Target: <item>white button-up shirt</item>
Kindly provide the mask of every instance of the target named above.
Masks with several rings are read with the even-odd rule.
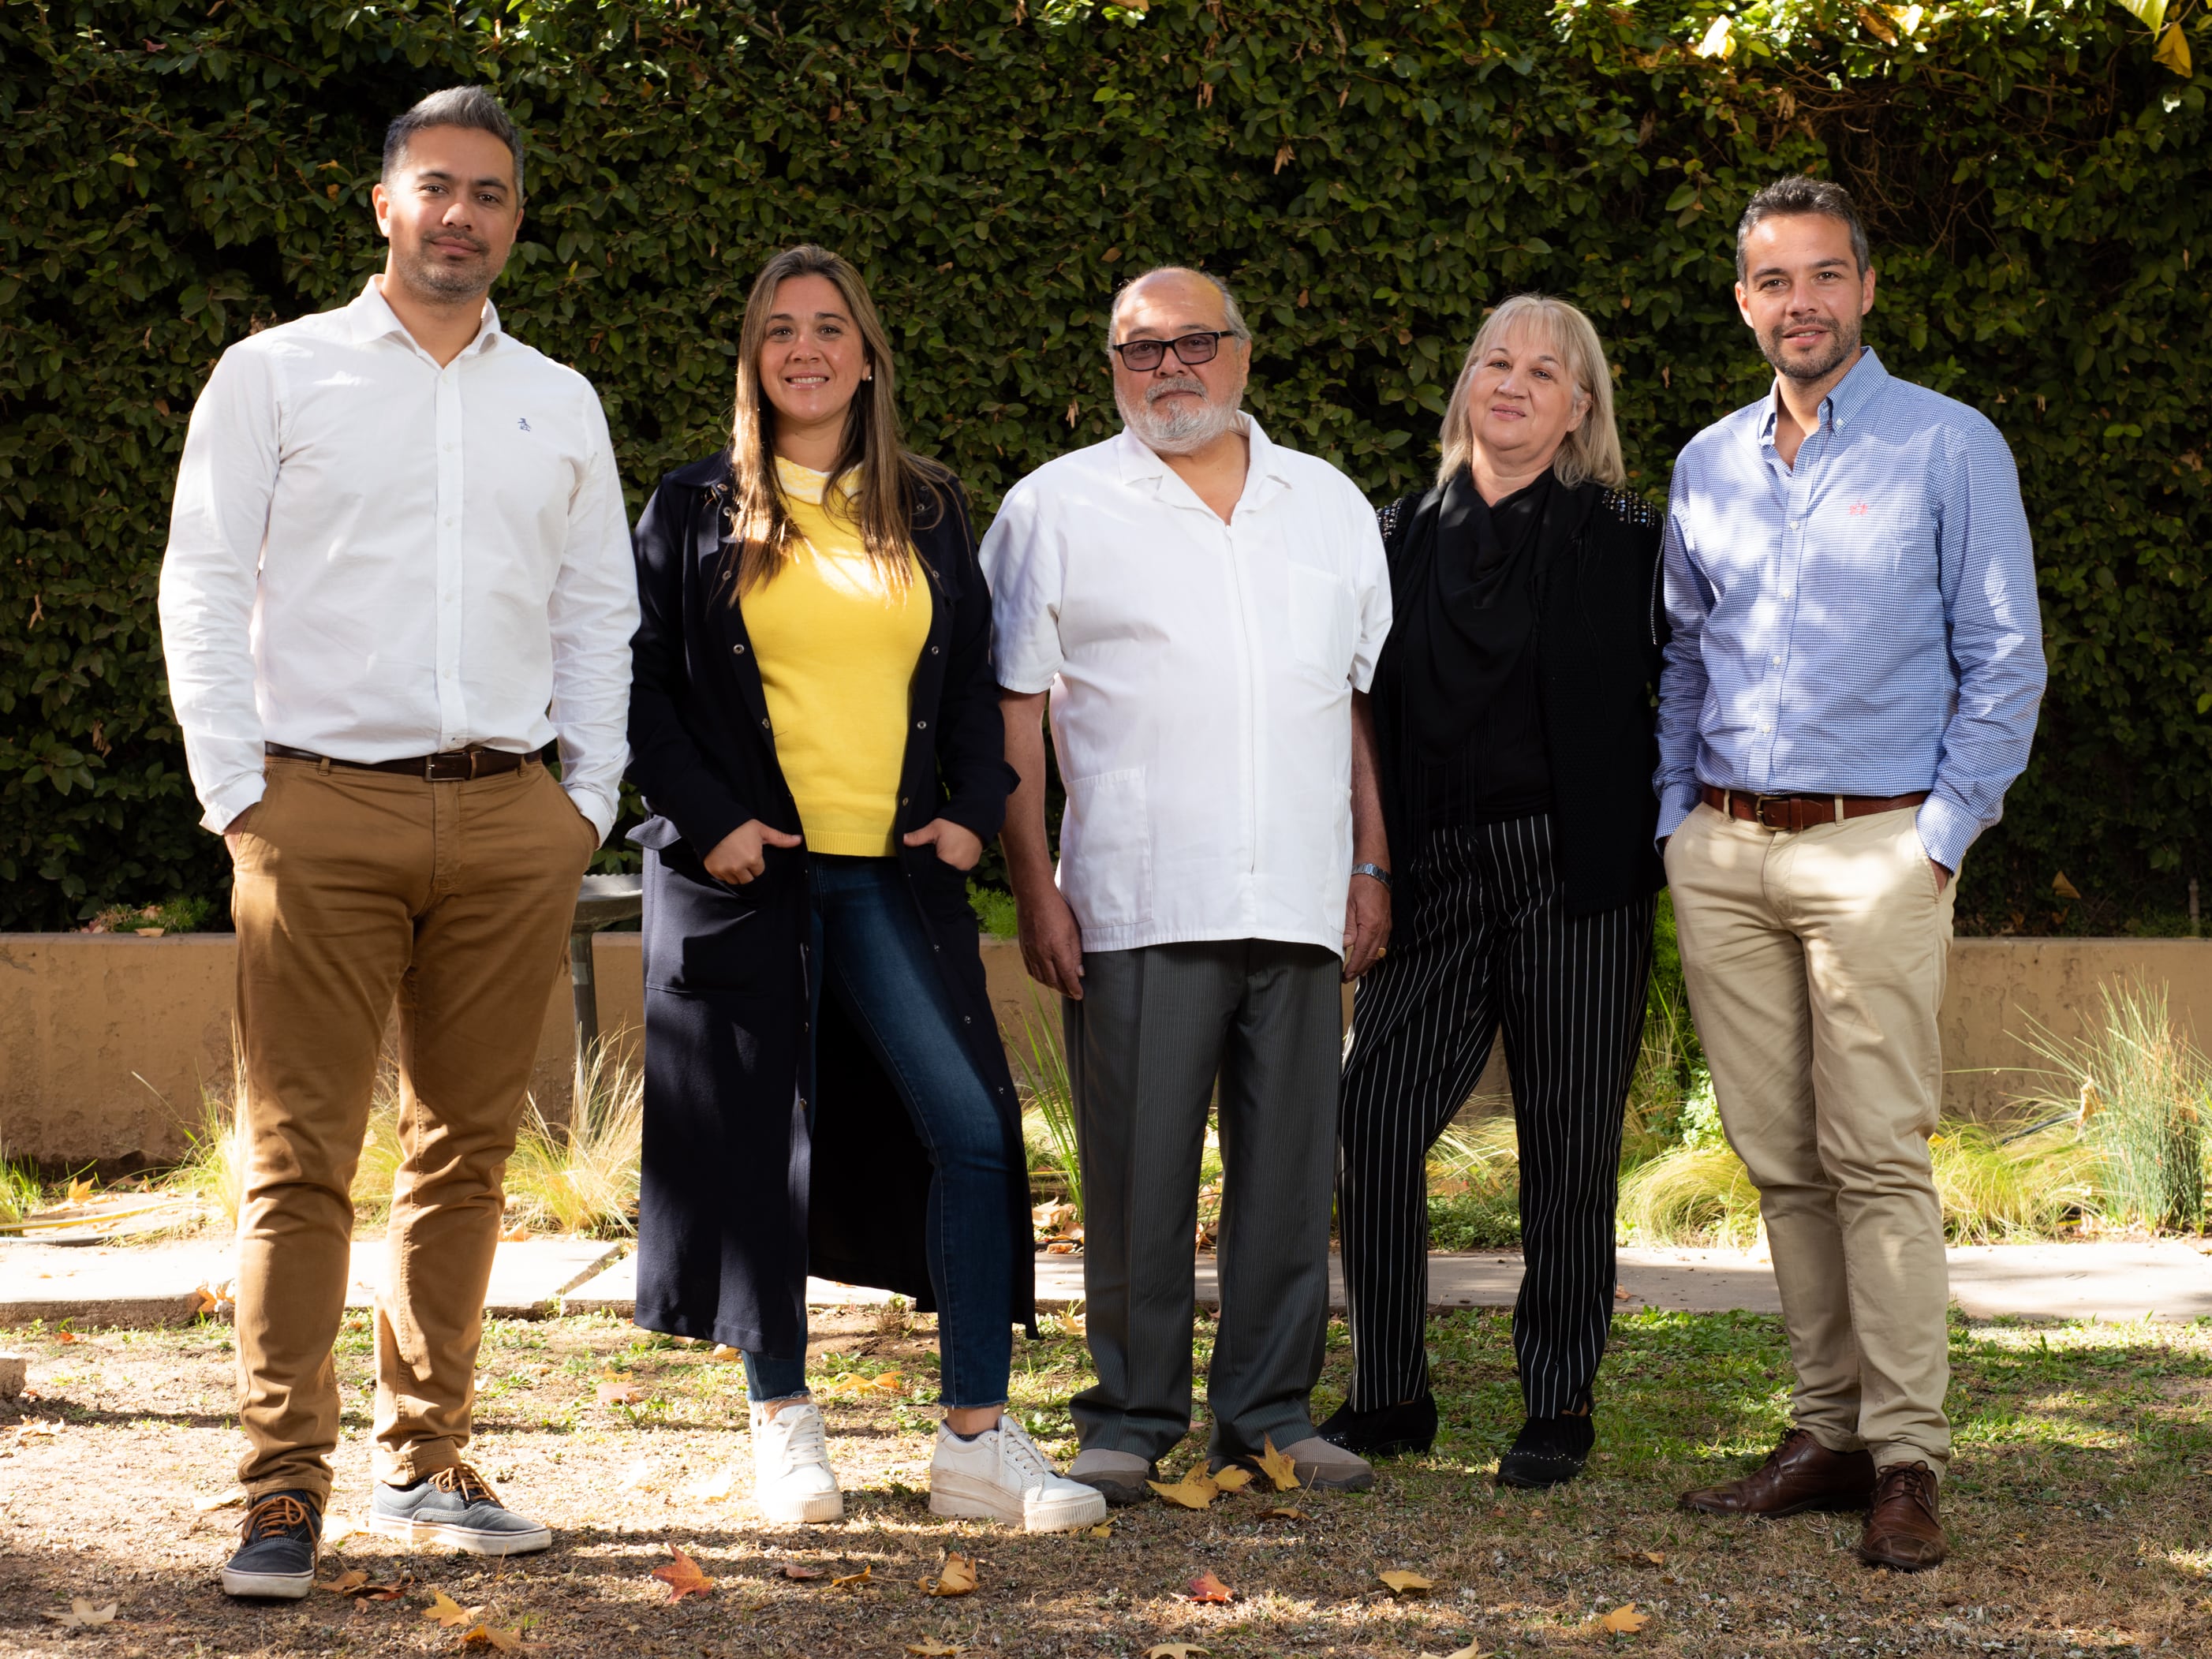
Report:
[[[995,667],[1002,686],[1024,695],[1049,690],[1052,728],[1066,795],[1057,879],[1091,951],[1218,939],[1263,939],[1340,950],[1352,845],[1350,795],[1352,691],[1367,690],[1391,617],[1386,562],[1373,511],[1351,481],[1324,461],[1275,446],[1249,416],[1249,465],[1243,495],[1225,525],[1164,461],[1131,433],[1052,461],[1015,486],[982,543],[981,559],[994,593]]]
[[[489,305],[476,339],[443,368],[410,337],[373,280],[351,305],[264,331],[225,351],[194,408],[179,474],[159,598],[168,678],[206,828],[219,831],[261,797],[265,741],[352,762],[378,762],[477,745],[528,753],[558,738],[564,788],[604,836],[611,827],[628,754],[625,726],[637,593],[620,483],[600,402],[586,379],[503,332]]]

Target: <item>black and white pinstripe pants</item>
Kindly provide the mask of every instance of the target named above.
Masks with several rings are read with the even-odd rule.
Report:
[[[1516,1101],[1524,1271],[1512,1331],[1527,1413],[1534,1419],[1586,1408],[1609,1329],[1615,1280],[1613,1227],[1623,1109],[1640,1041],[1650,960],[1655,899],[1581,917],[1565,911],[1549,816],[1432,832],[1418,855],[1414,902],[1382,962],[1359,981],[1342,1086],[1338,1177],[1340,1224],[1355,1361],[1352,1407],[1364,1412],[1419,1398],[1426,1391],[1426,1153],[1474,1089],[1501,1029]]]

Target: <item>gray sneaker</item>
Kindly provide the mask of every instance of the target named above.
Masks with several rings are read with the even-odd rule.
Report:
[[[368,1525],[372,1532],[407,1540],[411,1544],[440,1544],[473,1554],[498,1557],[544,1551],[551,1542],[550,1528],[504,1507],[490,1486],[465,1463],[435,1472],[410,1487],[396,1487],[380,1483],[374,1486]]]

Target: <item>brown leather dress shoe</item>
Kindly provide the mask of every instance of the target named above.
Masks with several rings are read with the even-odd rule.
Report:
[[[1924,1462],[1893,1464],[1880,1472],[1874,1499],[1856,1553],[1867,1564],[1914,1571],[1939,1565],[1948,1555],[1947,1540],[1939,1519],[1936,1476]]]
[[[1712,1515],[1781,1517],[1813,1510],[1849,1510],[1866,1509],[1873,1498],[1876,1476],[1870,1454],[1863,1449],[1843,1454],[1825,1449],[1806,1429],[1792,1429],[1759,1468],[1742,1479],[1683,1494],[1677,1504],[1680,1509]]]

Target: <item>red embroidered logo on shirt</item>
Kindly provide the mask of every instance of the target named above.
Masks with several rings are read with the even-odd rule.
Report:
[[[1864,516],[1869,513],[1870,508],[1868,503],[1863,501],[1850,504],[1845,510],[1851,516]]]

